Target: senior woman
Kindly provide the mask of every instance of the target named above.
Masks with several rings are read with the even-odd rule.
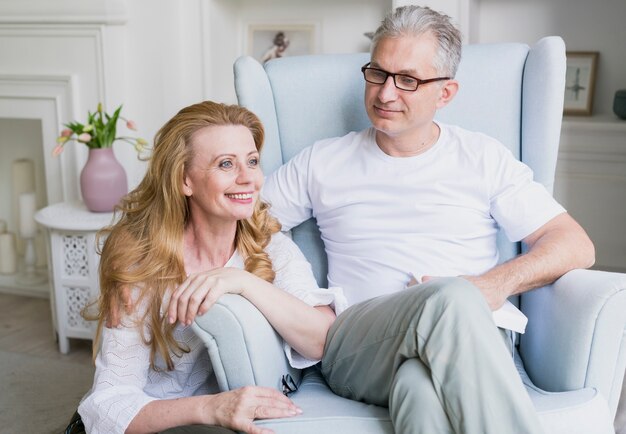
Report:
[[[152,157],[146,175],[138,187],[124,198],[120,208],[121,216],[117,223],[106,229],[100,268],[101,295],[98,302],[96,348],[96,372],[92,389],[82,400],[78,410],[87,433],[196,433],[231,432],[230,429],[256,434],[272,432],[252,424],[254,419],[290,417],[302,412],[289,399],[274,389],[252,386],[219,394],[207,352],[190,327],[195,316],[206,312],[223,293],[234,293],[246,298],[259,309],[285,341],[287,356],[294,367],[310,366],[321,358],[327,332],[336,317],[332,307],[339,309],[346,303],[339,289],[318,289],[308,263],[292,241],[279,232],[279,225],[267,212],[268,206],[257,199],[264,178],[258,160],[264,136],[262,124],[254,114],[241,107],[205,101],[183,109],[164,125],[157,134]],[[107,318],[121,316],[116,327],[104,327]],[[119,313],[117,306],[128,305]]]

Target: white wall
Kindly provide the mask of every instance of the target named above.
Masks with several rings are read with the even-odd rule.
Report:
[[[47,0],[0,0],[0,22],[10,23],[1,30],[12,35],[15,31],[8,28],[13,22],[27,30],[38,26],[55,30],[81,26],[81,21],[94,24],[93,13],[104,15],[102,59],[95,57],[88,43],[82,53],[79,46],[83,39],[71,37],[72,51],[63,50],[63,37],[49,38],[45,31],[42,38],[7,39],[12,44],[3,46],[0,72],[13,74],[28,73],[34,74],[41,70],[77,75],[78,81],[74,109],[78,117],[104,98],[110,108],[120,103],[125,103],[124,114],[138,122],[140,135],[151,141],[158,128],[180,108],[203,99],[235,102],[231,64],[240,55],[245,54],[248,25],[258,23],[289,23],[312,24],[317,28],[316,51],[320,53],[356,52],[368,50],[368,41],[363,34],[376,28],[384,14],[394,5],[409,3],[401,0],[237,0],[56,0],[53,8]],[[614,90],[626,87],[626,56],[621,41],[626,40],[626,30],[621,21],[626,17],[626,2],[622,0],[602,0],[602,6],[586,0],[459,0],[457,11],[468,11],[467,5],[473,5],[469,42],[520,41],[531,43],[545,35],[558,34],[564,36],[570,50],[597,50],[601,52],[597,83],[595,112],[610,114]],[[144,163],[136,162],[130,147],[116,146],[116,154],[120,155],[127,170],[131,189],[139,182],[145,169]],[[99,62],[103,62],[104,78],[97,78]],[[447,0],[448,12],[453,13],[455,0]],[[440,3],[430,0],[429,4],[435,8]]]
[[[207,99],[230,103],[236,102],[233,84],[232,65],[236,58],[246,53],[248,25],[256,24],[313,24],[316,29],[315,53],[333,53],[367,51],[370,42],[362,33],[376,29],[384,14],[391,8],[391,1],[369,0],[319,0],[315,2],[282,0],[133,0],[127,2],[124,49],[126,53],[125,113],[139,123],[139,133],[151,141],[159,127],[177,111],[187,105]],[[135,187],[143,174],[143,165],[136,163],[129,170],[129,184]]]
[[[237,57],[245,53],[247,25],[262,23],[290,23],[313,24],[316,30],[316,53],[354,52],[368,50],[368,40],[362,33],[375,29],[384,13],[391,7],[391,0],[320,0],[316,2],[279,0],[55,0],[54,5],[46,0],[0,0],[0,75],[43,79],[48,76],[72,77],[67,90],[69,97],[54,119],[59,133],[64,122],[84,119],[87,110],[94,111],[98,102],[103,102],[108,110],[124,103],[123,115],[136,121],[139,128],[138,134],[151,142],[159,127],[182,107],[206,99],[235,103],[231,65]],[[75,145],[59,159],[65,163],[60,174],[74,187],[66,192],[65,199],[74,199],[78,196],[77,179],[88,152],[79,145]],[[127,172],[131,190],[137,185],[145,171],[145,164],[137,160],[132,148],[123,143],[115,143],[115,152]],[[44,156],[51,151],[45,144]],[[47,142],[54,144],[54,138],[47,137]],[[2,125],[5,132],[10,125]]]
[[[600,52],[592,117],[567,117],[563,125],[555,185],[555,196],[584,227],[596,245],[596,268],[620,271],[626,271],[626,236],[621,229],[626,213],[626,122],[620,120],[611,112],[615,90],[626,88],[626,32],[626,0],[602,0],[595,2],[583,0],[480,0],[480,6],[477,10],[476,26],[472,28],[472,37],[478,42],[522,41],[530,44],[544,36],[553,35],[562,36],[569,51],[596,51]]]
[[[211,57],[208,67],[211,85],[207,89],[207,98],[228,102],[236,102],[233,86],[232,65],[236,58],[244,54],[249,54],[249,27],[257,25],[309,25],[315,28],[313,53],[343,53],[369,50],[369,41],[363,33],[375,30],[384,14],[391,8],[391,2],[378,0],[318,0],[314,2],[285,0],[213,0],[205,8],[205,22],[209,28],[210,49],[206,54]]]
[[[568,51],[600,51],[593,114],[603,115],[612,115],[613,95],[617,89],[626,89],[626,0],[480,0],[480,6],[476,10],[476,22],[471,34],[474,41],[483,42],[522,41],[531,44],[543,36],[558,35],[564,38]]]

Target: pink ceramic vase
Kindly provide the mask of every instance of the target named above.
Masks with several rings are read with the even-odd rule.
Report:
[[[116,159],[112,148],[98,148],[96,149],[90,149],[88,159],[80,175],[80,183],[82,196],[87,208],[93,212],[111,212],[121,199],[128,191],[127,177],[124,168]]]

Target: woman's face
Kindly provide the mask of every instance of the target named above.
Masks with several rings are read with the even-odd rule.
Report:
[[[251,216],[263,181],[263,176],[259,163],[259,154],[256,148],[252,134],[246,127],[239,125],[227,125],[206,127],[196,132],[192,138],[193,155],[192,162],[186,171],[183,188],[183,192],[189,198],[190,212],[195,218],[199,212],[212,224],[231,223]]]

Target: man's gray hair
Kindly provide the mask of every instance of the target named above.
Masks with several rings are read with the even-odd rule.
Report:
[[[384,38],[396,38],[404,36],[418,36],[430,32],[438,42],[438,49],[433,64],[438,73],[445,76],[454,77],[457,71],[461,56],[462,46],[460,32],[452,22],[450,17],[426,7],[411,5],[396,8],[386,16],[372,38],[371,52],[373,53],[380,40]]]

